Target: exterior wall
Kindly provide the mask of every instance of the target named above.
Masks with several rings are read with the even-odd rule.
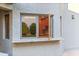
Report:
[[[53,20],[53,24],[51,25],[54,25],[53,28],[54,26],[53,31],[55,33],[52,33],[55,39],[56,38],[60,38],[61,37],[60,34],[60,24],[59,26],[60,22],[60,10],[59,6],[61,5],[57,4],[48,4],[47,6],[43,6],[43,7],[39,5],[37,7],[34,3],[33,5],[31,4],[14,4],[14,6],[13,10],[14,8],[13,13],[13,39],[15,40],[19,40],[20,38],[20,33],[21,35],[20,30],[20,13],[43,13],[41,14],[45,13],[49,13],[49,12],[54,15]],[[52,5],[53,5],[53,6],[52,7]],[[23,6],[24,6],[24,7],[23,8]],[[19,29],[16,29],[17,28]]]
[[[78,43],[79,39],[79,25],[78,27],[79,23],[79,14],[73,11],[69,10],[68,10],[67,14],[66,18],[67,17],[64,22],[64,35],[65,41],[64,42],[65,46],[65,50],[78,49],[79,49],[79,41]],[[73,14],[75,19],[72,19],[72,16]]]
[[[62,11],[64,11],[63,18],[63,34],[64,42],[63,40],[64,45],[64,49],[67,50],[79,49],[79,13],[78,13],[74,11],[68,10],[68,6],[63,8],[66,9]],[[75,19],[72,19],[72,16],[73,14]]]
[[[11,28],[10,28],[10,39],[5,39],[3,38],[4,32],[3,31],[4,31],[4,28],[3,28],[4,26],[3,25],[4,25],[4,14],[7,13],[5,11],[8,11],[9,12],[10,10],[12,10],[12,5],[9,4],[6,4],[6,3],[0,3],[0,52],[5,53],[6,55],[12,55],[12,42],[11,42],[12,40],[11,40],[11,36],[13,36],[11,35]],[[10,21],[11,21],[11,16],[10,16]],[[10,27],[12,23],[10,22],[11,24],[10,24]],[[2,11],[3,9],[4,11]],[[10,14],[11,15],[11,14]]]
[[[12,46],[11,47],[12,43],[11,40],[12,42],[11,38],[9,39],[5,39],[4,36],[5,36],[4,31],[5,30],[4,27],[4,15],[8,12],[2,11],[0,9],[1,14],[0,12],[0,52],[6,53],[8,55],[12,55],[12,48],[11,50]],[[11,19],[10,18],[10,20],[11,20]],[[11,30],[11,29],[10,28],[10,30]],[[11,33],[10,32],[10,34],[11,34]]]
[[[37,45],[37,44],[34,46],[24,46],[28,44],[24,44],[22,47],[21,45],[19,46],[13,47],[13,55],[62,55],[63,53],[63,49],[67,50],[72,49],[79,49],[79,45],[78,40],[79,42],[79,35],[78,37],[79,33],[79,25],[78,27],[79,23],[79,17],[78,19],[79,14],[75,12],[69,11],[67,5],[68,4],[52,4],[41,6],[42,5],[30,4],[13,4],[13,19],[12,22],[13,22],[12,25],[12,36],[13,34],[12,39],[15,40],[20,40],[20,13],[43,13],[41,14],[45,13],[49,13],[49,9],[52,15],[53,13],[54,17],[53,19],[54,21],[54,25],[53,23],[54,27],[54,31],[53,29],[54,33],[52,34],[54,34],[54,38],[58,38],[61,37],[60,34],[60,24],[59,26],[60,22],[60,16],[62,16],[62,37],[64,38],[63,43],[65,45],[60,44],[60,45],[58,44],[54,45],[53,43],[49,45],[42,45],[44,46],[40,45]],[[3,31],[2,26],[2,19],[1,21],[0,19],[1,24],[0,22],[0,51],[3,52],[8,53],[10,55],[12,54],[11,47],[11,43],[13,43],[9,40],[3,40],[2,37],[2,29]],[[0,4],[0,7],[4,6],[2,7],[5,7],[0,9],[3,9],[8,8],[10,11],[12,8],[12,6],[11,6],[4,4]],[[75,19],[72,20],[72,15],[75,15]],[[2,15],[0,18],[1,19]]]
[[[39,42],[41,43],[38,42],[36,43],[25,43],[15,44],[13,50],[13,55],[16,56],[57,56],[57,55],[61,56],[63,52],[61,51],[63,50],[61,46],[58,42]]]
[[[54,35],[54,38],[60,38],[61,37],[60,34],[60,16],[64,14],[61,10],[60,12],[61,9],[60,8],[61,4],[49,4],[41,6],[41,3],[40,5],[38,4],[39,5],[35,4],[14,4],[13,7],[14,7],[13,10],[13,28],[12,35],[13,35],[12,39],[15,40],[20,40],[20,34],[21,34],[20,30],[21,32],[20,27],[21,27],[20,24],[20,13],[39,13],[37,14],[42,13],[42,14],[45,13],[49,13],[49,12],[54,15],[53,20],[53,24],[51,25],[55,25],[53,27],[53,32],[55,33],[51,33]],[[62,44],[58,45],[60,46],[57,46],[52,43],[51,45],[47,45],[41,46],[43,45],[31,47],[30,46],[28,47],[24,45],[25,46],[18,46],[20,47],[16,46],[18,47],[13,47],[13,55],[62,55],[63,53],[63,51]],[[47,51],[48,53],[48,54],[44,52]],[[65,3],[64,6],[66,5]],[[62,10],[64,10],[63,8]]]

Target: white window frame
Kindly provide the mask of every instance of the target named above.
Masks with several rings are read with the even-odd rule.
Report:
[[[20,20],[21,21],[20,24],[21,22],[20,27],[21,32],[20,30],[21,34],[20,38],[23,39],[43,39],[52,40],[50,39],[54,37],[52,37],[53,33],[50,32],[53,32],[53,28],[52,30],[53,24],[52,26],[53,19],[53,15],[47,14],[42,14],[30,13],[23,13],[21,14],[20,15]],[[38,20],[35,21],[37,21],[36,26],[36,37],[22,37],[22,18],[23,14],[25,15],[29,15],[32,16],[30,15],[34,16],[33,15],[37,16],[37,19],[40,14],[41,15],[48,15],[49,19],[49,37],[43,37],[45,38],[39,37],[39,25]],[[52,20],[51,18],[52,15]]]

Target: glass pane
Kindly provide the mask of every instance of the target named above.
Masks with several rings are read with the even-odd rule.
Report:
[[[35,21],[36,17],[34,16],[22,16],[22,37],[36,37],[36,19]]]
[[[39,16],[39,37],[48,37],[49,35],[49,20],[48,16]]]
[[[6,14],[5,17],[5,38],[9,39],[9,14]]]

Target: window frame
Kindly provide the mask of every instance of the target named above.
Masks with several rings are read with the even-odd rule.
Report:
[[[47,30],[49,30],[48,34],[49,32],[49,36],[48,37],[44,37],[45,38],[49,40],[49,38],[53,38],[53,28],[52,30],[53,26],[52,24],[53,20],[53,15],[51,14],[43,14],[37,13],[39,14],[35,13],[20,13],[20,31],[21,33],[20,38],[23,39],[28,39],[26,38],[31,39],[41,39],[42,38],[43,40],[43,37],[40,37],[39,36],[39,24],[40,23],[36,24],[37,29],[36,27],[36,37],[22,37],[22,17],[23,15],[30,16],[37,16],[38,17],[40,15],[47,15],[48,16],[50,20],[49,21],[49,28],[51,28]],[[35,20],[38,21],[40,20]],[[52,16],[52,20],[51,18]],[[51,34],[51,32],[52,32],[52,33]]]

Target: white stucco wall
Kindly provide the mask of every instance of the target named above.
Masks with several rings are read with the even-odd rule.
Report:
[[[1,46],[0,49],[1,47],[0,51],[2,51],[8,53],[10,56],[12,53],[13,52],[13,55],[62,55],[63,53],[63,49],[67,50],[72,49],[78,49],[79,47],[79,42],[78,44],[79,38],[79,17],[78,19],[79,15],[79,14],[75,12],[69,11],[67,5],[68,4],[46,4],[48,5],[44,4],[43,7],[41,3],[40,5],[38,4],[39,5],[35,4],[13,4],[13,9],[12,13],[13,11],[12,17],[13,15],[12,26],[12,39],[15,40],[20,40],[20,13],[43,13],[41,14],[45,13],[49,13],[49,9],[52,15],[53,13],[54,17],[53,19],[54,21],[54,26],[53,30],[54,28],[54,32],[53,35],[54,33],[54,38],[58,38],[61,37],[60,34],[60,24],[59,26],[60,22],[60,14],[62,17],[62,22],[63,20],[62,24],[63,28],[62,29],[62,36],[64,40],[63,41],[63,46],[62,44],[58,46],[51,44],[52,45],[37,46],[29,47],[31,46],[27,47],[28,46],[13,47],[13,51],[12,51],[11,51],[10,47],[11,49],[11,44],[12,42],[8,40],[3,40],[1,39],[2,35],[1,37],[2,33],[1,35],[2,31],[1,32],[2,28],[0,28],[0,34],[1,38],[0,36],[0,41],[3,46],[3,49]],[[72,20],[72,15],[74,15],[75,19]],[[0,6],[2,6],[1,4]]]
[[[54,42],[49,42],[49,44],[48,43],[47,44],[46,43],[44,44],[44,42],[39,44],[38,43],[30,43],[28,44],[26,43],[26,44],[22,45],[23,43],[21,43],[21,45],[18,44],[18,45],[16,45],[16,47],[13,48],[13,54],[14,56],[61,56],[63,54],[63,50],[60,44],[56,44]],[[35,45],[34,44],[35,44]],[[19,45],[19,46],[18,45]]]
[[[0,52],[6,53],[8,55],[12,55],[12,51],[11,47],[12,49],[11,43],[12,45],[11,39],[5,39],[3,38],[5,34],[4,33],[3,31],[6,30],[2,27],[4,27],[4,19],[5,21],[4,15],[7,13],[3,11],[0,11],[1,12],[0,15]]]
[[[62,11],[64,11],[63,16],[63,34],[64,42],[63,40],[64,46],[65,51],[66,50],[79,49],[79,13],[75,12],[73,8],[73,11],[72,9],[68,9],[68,6],[63,8],[66,9]],[[72,19],[72,16],[73,14],[75,19]],[[76,5],[74,5],[69,8],[72,8],[74,6]],[[75,6],[75,8],[76,8],[76,7]]]
[[[73,11],[69,10],[68,10],[64,23],[64,40],[65,38],[64,42],[65,46],[65,50],[78,49],[79,47],[79,14]],[[72,19],[72,16],[73,14],[75,19]]]
[[[4,20],[4,15],[6,12],[4,11],[11,11],[12,9],[12,5],[11,4],[1,3],[0,4],[0,52],[5,53],[8,55],[12,55],[12,42],[11,37],[12,36],[11,33],[12,28],[11,30],[12,25],[11,27],[12,22],[9,23],[11,23],[10,26],[11,26],[10,29],[10,39],[5,39],[3,38],[4,32],[2,32],[6,29],[3,29],[4,22],[3,24]],[[10,22],[12,20],[10,15]]]
[[[41,14],[45,13],[49,13],[49,9],[52,15],[53,14],[54,15],[53,20],[54,21],[53,24],[54,25],[53,30],[54,33],[51,33],[55,36],[53,37],[56,38],[62,37],[60,35],[60,16],[63,15],[63,12],[61,12],[64,10],[62,9],[62,11],[59,10],[61,10],[61,7],[60,9],[61,4],[43,4],[45,5],[41,4],[14,4],[13,7],[14,7],[13,10],[13,29],[12,34],[13,32],[13,38],[12,36],[13,40],[20,40],[20,33],[21,35],[20,28],[20,13],[43,13]],[[22,47],[13,47],[13,55],[62,55],[63,53],[63,49],[62,44],[59,46],[57,46],[53,45],[53,43],[50,45],[39,46],[29,47],[24,46]],[[44,53],[46,52],[41,50],[45,50],[49,53],[47,54],[48,53]],[[66,5],[65,3],[64,7]]]

